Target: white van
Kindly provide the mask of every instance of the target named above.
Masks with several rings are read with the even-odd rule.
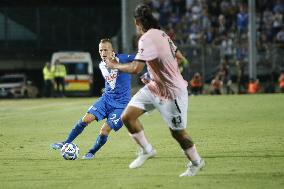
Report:
[[[70,52],[66,51],[68,52],[54,52],[52,55],[51,61],[51,65],[54,66],[56,60],[58,59],[64,65],[66,69],[67,75],[65,79],[65,87],[66,95],[84,95],[88,96],[92,94],[93,78],[93,65],[90,53],[86,52]]]

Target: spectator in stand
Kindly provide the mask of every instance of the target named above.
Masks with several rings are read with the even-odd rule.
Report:
[[[186,9],[189,10],[191,9],[193,5],[195,0],[186,0]]]
[[[257,45],[257,50],[260,52],[268,52],[270,48],[270,42],[268,41],[268,37],[264,31],[260,31],[258,34]]]
[[[230,29],[235,28],[236,23],[236,19],[235,18],[238,12],[238,8],[237,1],[231,1],[230,5],[226,14],[225,14],[227,25],[227,27],[228,25]]]
[[[221,55],[223,58],[226,57],[230,59],[232,58],[233,54],[233,39],[227,34],[229,33],[224,33],[222,39],[220,47],[221,53]]]
[[[225,57],[222,64],[221,65],[218,73],[220,77],[220,80],[223,82],[226,93],[227,94],[234,94],[234,92],[231,85],[232,85],[231,75],[230,72],[229,61],[228,57]]]
[[[283,0],[277,0],[275,4],[274,3],[273,12],[277,12],[284,13],[284,4]]]
[[[248,15],[247,8],[245,4],[241,4],[240,7],[240,11],[237,15],[237,29],[239,37],[239,40],[242,36],[242,35],[247,33],[248,29]]]
[[[188,43],[192,44],[193,45],[197,44],[200,40],[202,37],[201,28],[197,20],[196,20],[194,21],[193,21],[190,27],[190,33],[188,37]]]
[[[231,5],[230,1],[225,0],[226,1],[222,1],[220,4],[220,8],[222,13],[227,15],[230,7]]]
[[[226,20],[224,15],[220,14],[218,18],[218,32],[219,34],[223,34],[228,31],[226,25]]]
[[[230,26],[228,22],[227,23],[227,18],[222,14],[221,13],[218,17],[218,22],[216,24],[216,37],[214,41],[215,44],[220,45],[221,43],[221,47],[223,50],[223,56],[224,54],[224,48],[228,50],[231,48],[228,46],[232,46],[233,44],[232,38],[229,32],[230,30]],[[228,47],[229,49],[227,49]],[[231,55],[231,52],[230,53]]]
[[[248,85],[248,92],[247,90],[248,94],[256,94],[258,92],[259,88],[259,80],[257,79],[250,79],[250,81]]]
[[[276,36],[275,43],[276,43],[278,47],[283,48],[284,48],[284,25],[281,30],[281,31],[278,32]]]
[[[208,13],[208,9],[206,9],[203,11],[203,15],[201,19],[201,23],[202,31],[204,42],[209,44],[213,42],[214,36],[214,30],[212,26],[211,16],[209,12]]]
[[[223,14],[220,14],[218,18],[218,34],[221,35],[228,32],[229,31],[229,27],[230,27],[227,21],[227,20]]]
[[[237,82],[238,94],[240,94],[244,93],[245,87],[246,87],[245,85],[244,70],[245,64],[244,66],[244,61],[241,59],[236,61],[237,77]]]
[[[283,70],[279,77],[279,87],[281,92],[284,93],[284,70]]]
[[[195,73],[192,79],[191,79],[189,83],[191,85],[189,85],[191,93],[191,94],[196,95],[202,94],[203,86],[202,78],[200,74],[201,73],[196,72],[198,73]]]
[[[202,16],[202,7],[200,3],[201,2],[195,1],[194,2],[194,3],[191,9],[192,15],[192,19],[195,20],[199,20]]]
[[[266,8],[263,13],[263,19],[262,17],[263,21],[263,24],[266,25],[272,25],[274,18],[272,11],[267,7]]]
[[[170,12],[169,23],[170,24],[174,27],[180,22],[180,18],[179,17],[176,13],[172,12],[171,14]]]
[[[221,79],[220,78],[219,74],[216,74],[216,76],[214,78],[211,82],[210,89],[210,93],[213,95],[220,95],[222,94],[221,90],[222,92],[223,83]]]
[[[279,32],[280,31],[283,24],[283,14],[279,12],[275,12],[273,16],[273,24],[272,28],[273,30],[273,34],[275,34]]]
[[[203,30],[207,30],[211,28],[212,27],[211,18],[211,17],[207,9],[206,8],[203,12],[203,15],[201,19],[202,27]]]
[[[274,17],[272,12],[267,6],[265,10],[263,13],[262,19],[263,23],[262,28],[261,26],[263,33],[264,31],[266,35],[268,39],[268,40],[272,42],[274,35],[272,29]]]

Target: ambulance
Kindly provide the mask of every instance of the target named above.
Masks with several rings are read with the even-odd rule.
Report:
[[[86,52],[71,52],[67,51],[69,52],[54,52],[52,55],[51,61],[51,65],[54,66],[55,65],[55,61],[58,60],[65,66],[67,74],[65,78],[65,91],[67,96],[88,96],[92,95],[93,87],[93,65],[90,53]]]

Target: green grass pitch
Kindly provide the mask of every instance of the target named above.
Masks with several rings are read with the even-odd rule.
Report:
[[[63,159],[58,151],[50,149],[50,144],[64,139],[77,121],[95,100],[95,98],[36,99],[32,100],[0,100],[0,188],[7,189],[60,189],[64,188],[105,189],[182,189],[186,188],[215,189],[261,189],[284,188],[284,95],[280,94],[273,95],[262,95],[198,96],[190,97],[188,131],[192,136],[201,155],[206,160],[206,166],[197,177],[178,178],[179,174],[184,171],[187,161],[178,145],[171,137],[167,127],[157,112],[145,115],[141,118],[146,134],[153,145],[157,150],[157,157],[146,162],[141,168],[133,170],[128,169],[128,164],[134,159],[137,148],[124,127],[118,132],[111,133],[108,142],[93,160],[85,161],[80,159],[73,161],[67,161]],[[80,147],[80,157],[94,144],[102,122],[91,124],[74,142]]]

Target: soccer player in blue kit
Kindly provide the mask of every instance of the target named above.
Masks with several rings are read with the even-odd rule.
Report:
[[[79,121],[71,131],[69,135],[65,141],[53,144],[50,146],[54,149],[61,149],[65,143],[71,143],[84,129],[89,124],[95,120],[99,121],[106,118],[106,122],[102,126],[99,134],[93,147],[81,159],[91,159],[95,157],[95,153],[107,142],[108,136],[112,130],[117,131],[121,128],[123,124],[120,117],[124,109],[127,105],[131,98],[131,75],[127,73],[122,72],[116,69],[109,69],[106,65],[105,60],[113,57],[117,59],[120,64],[132,62],[136,55],[115,54],[113,49],[111,39],[101,39],[99,46],[99,53],[101,57],[102,61],[100,62],[99,67],[105,80],[105,90],[101,97],[90,107],[85,115]]]

